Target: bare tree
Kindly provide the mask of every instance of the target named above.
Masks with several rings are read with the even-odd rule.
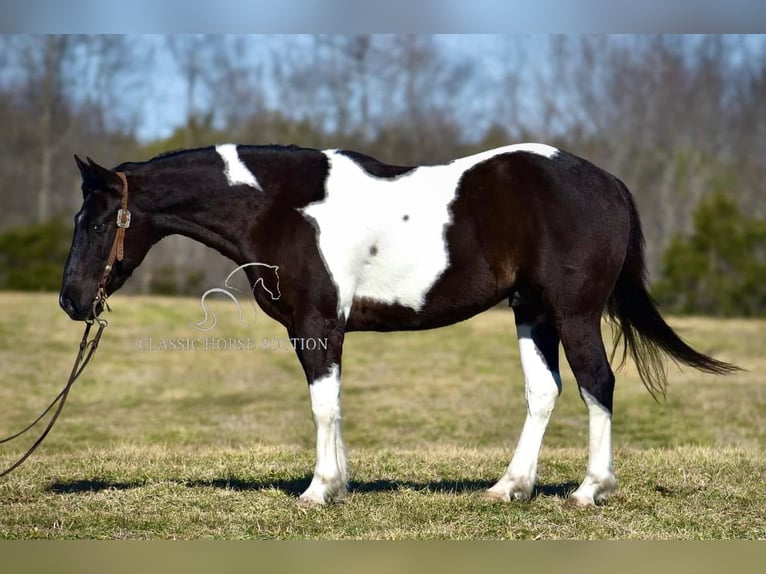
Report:
[[[0,76],[0,87],[7,95],[7,104],[12,106],[4,132],[5,141],[12,144],[15,163],[24,165],[24,171],[18,175],[17,183],[6,188],[10,194],[23,192],[20,205],[39,222],[47,221],[63,209],[69,209],[78,195],[73,186],[75,175],[70,168],[71,156],[66,152],[73,151],[76,144],[98,139],[102,150],[112,142],[107,133],[115,133],[118,123],[113,120],[118,114],[106,112],[109,105],[118,99],[115,88],[120,63],[125,62],[126,42],[120,37],[101,36],[97,37],[57,35],[42,36],[12,36],[3,38],[3,72]],[[64,182],[65,193],[57,193]],[[117,109],[126,110],[131,106],[122,105]]]
[[[730,189],[743,184],[748,170],[740,161],[747,152],[743,141],[756,142],[752,135],[758,122],[758,98],[751,98],[750,84],[737,61],[745,46],[741,38],[712,36],[692,37],[664,36],[617,37],[587,36],[579,38],[554,38],[550,51],[555,76],[540,84],[540,92],[549,94],[547,108],[550,112],[544,123],[544,131],[557,133],[576,149],[620,175],[633,190],[642,209],[648,242],[648,260],[652,269],[657,270],[662,248],[671,236],[689,227],[694,206],[707,192],[723,187]],[[739,115],[745,101],[752,102],[749,125]],[[738,129],[733,128],[740,117]]]
[[[499,64],[500,73],[495,85],[494,94],[495,106],[490,112],[497,118],[494,123],[501,125],[508,133],[521,134],[524,130],[523,110],[521,99],[523,84],[523,76],[529,56],[519,38],[506,36],[500,40],[497,57]]]
[[[386,121],[382,123],[382,135],[379,144],[387,159],[404,163],[434,163],[448,160],[460,153],[462,143],[461,106],[461,96],[472,77],[472,68],[466,61],[459,59],[449,59],[441,52],[435,38],[428,36],[403,35],[389,38],[386,50],[388,57],[381,72],[385,80],[388,97],[386,112]]]
[[[29,38],[24,49],[20,56],[30,75],[28,82],[28,96],[37,113],[36,135],[39,153],[37,199],[36,211],[38,223],[46,221],[51,217],[51,185],[54,158],[66,136],[70,126],[63,109],[65,105],[64,83],[66,59],[71,55],[73,44],[71,37],[59,35],[49,35],[43,37]]]
[[[166,40],[169,51],[175,62],[185,85],[186,95],[185,101],[186,115],[186,121],[183,146],[187,148],[199,145],[195,133],[195,126],[201,124],[208,128],[212,121],[213,113],[209,106],[211,99],[209,93],[205,94],[200,92],[215,85],[215,68],[212,64],[216,57],[216,52],[220,50],[220,37],[196,34],[198,35],[167,36]],[[204,101],[208,108],[203,111],[202,105]]]

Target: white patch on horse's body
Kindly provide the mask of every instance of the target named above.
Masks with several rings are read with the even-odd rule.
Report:
[[[617,484],[612,465],[611,420],[611,413],[585,390],[581,389],[581,394],[589,412],[589,458],[585,477],[582,483],[572,495],[575,502],[582,506],[591,506],[600,500],[604,499],[617,490]]]
[[[307,490],[299,498],[308,504],[322,504],[343,498],[346,493],[348,476],[346,451],[341,436],[340,428],[341,420],[340,397],[340,372],[338,364],[332,364],[329,374],[312,382],[310,388],[311,406],[317,433],[317,461],[313,478]]]
[[[525,379],[525,390],[527,406],[527,416],[513,457],[504,475],[487,493],[487,498],[504,500],[517,499],[529,499],[535,482],[539,454],[545,432],[557,399],[561,391],[561,381],[559,373],[552,370],[547,363],[543,354],[532,339],[532,325],[517,325],[521,361]]]
[[[230,186],[241,185],[247,185],[261,191],[263,191],[255,176],[240,159],[236,144],[223,144],[215,147],[216,151],[222,159],[224,163],[224,173]]]
[[[354,160],[335,150],[324,152],[329,162],[329,172],[326,183],[326,198],[305,207],[302,211],[316,222],[320,251],[338,291],[338,313],[347,320],[354,298],[366,298],[378,302],[401,305],[419,311],[424,304],[428,292],[450,264],[445,232],[451,221],[450,206],[457,196],[460,179],[467,170],[482,162],[502,154],[527,151],[551,159],[558,153],[558,149],[542,144],[516,144],[459,159],[445,165],[418,167],[395,178],[380,178],[370,175]]]

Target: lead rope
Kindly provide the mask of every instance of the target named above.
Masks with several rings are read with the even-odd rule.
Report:
[[[86,367],[95,353],[104,329],[108,323],[103,319],[97,319],[98,329],[94,337],[89,340],[88,336],[94,321],[88,321],[81,340],[78,353],[68,380],[63,389],[35,421],[22,430],[10,436],[0,440],[0,444],[8,442],[22,435],[38,424],[57,402],[58,406],[44,431],[31,447],[14,463],[0,473],[0,477],[7,475],[18,467],[37,449],[47,436],[57,420],[66,402],[71,387]]]
[[[68,380],[63,389],[34,421],[22,430],[0,440],[0,444],[4,444],[21,436],[36,426],[57,403],[59,403],[51,419],[43,432],[30,448],[14,463],[0,473],[0,479],[17,468],[39,447],[51,430],[63,409],[72,386],[82,373],[93,357],[98,346],[103,332],[108,325],[108,321],[98,316],[100,305],[108,311],[112,311],[107,302],[106,286],[110,279],[113,266],[115,260],[122,261],[124,252],[123,246],[125,231],[130,225],[131,215],[127,208],[128,190],[127,180],[125,174],[121,172],[116,172],[123,184],[121,205],[117,215],[117,225],[118,229],[101,279],[98,284],[97,293],[92,304],[93,319],[88,319],[79,345],[79,349]],[[93,323],[98,323],[98,329],[93,338],[88,339]]]

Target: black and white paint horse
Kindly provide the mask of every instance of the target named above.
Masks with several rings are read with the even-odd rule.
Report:
[[[118,290],[156,242],[170,234],[183,234],[215,249],[240,265],[255,261],[279,267],[280,297],[276,300],[260,289],[254,294],[261,309],[285,326],[291,338],[324,338],[328,343],[315,350],[296,349],[308,382],[317,438],[317,459],[313,479],[300,498],[305,503],[322,504],[343,498],[347,491],[347,457],[341,437],[340,385],[342,348],[346,332],[430,329],[462,321],[507,299],[513,308],[526,387],[527,415],[515,453],[505,473],[486,495],[495,500],[527,499],[532,493],[543,435],[561,388],[558,351],[561,342],[589,414],[589,457],[584,480],[572,495],[575,503],[592,506],[617,490],[612,461],[611,424],[614,378],[599,329],[604,311],[612,318],[649,391],[664,393],[665,375],[660,351],[703,372],[727,373],[736,367],[703,355],[686,345],[661,318],[646,289],[642,231],[633,198],[621,181],[583,159],[543,144],[510,145],[436,166],[395,167],[356,152],[272,146],[226,145],[169,153],[143,163],[125,163],[112,170],[76,158],[82,176],[83,204],[75,219],[75,233],[61,288],[60,304],[73,320],[87,320],[116,230],[115,221],[126,176],[132,222],[124,240],[124,258],[113,268],[108,293]],[[245,268],[251,284],[267,280],[256,265]]]

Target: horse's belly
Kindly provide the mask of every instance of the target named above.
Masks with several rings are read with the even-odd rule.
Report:
[[[492,306],[507,296],[507,290],[496,290],[494,277],[487,275],[487,271],[471,266],[467,269],[450,265],[445,259],[443,267],[435,265],[433,261],[423,260],[404,256],[397,266],[388,266],[378,263],[366,265],[354,297],[347,323],[347,330],[372,330],[381,331],[429,329],[446,325],[468,318]]]
[[[440,233],[424,233],[410,241],[406,241],[399,237],[384,237],[372,244],[369,248],[360,269],[354,298],[368,299],[382,303],[396,304],[411,308],[416,311],[420,310],[425,303],[428,292],[447,268],[449,262],[445,243]]]
[[[448,305],[438,301],[428,298],[423,306],[418,310],[396,303],[383,302],[379,299],[359,297],[354,298],[346,325],[346,331],[392,331],[432,329],[455,323],[469,318],[503,300],[506,294],[489,293],[478,296],[474,293],[466,293],[466,298],[459,298]]]

